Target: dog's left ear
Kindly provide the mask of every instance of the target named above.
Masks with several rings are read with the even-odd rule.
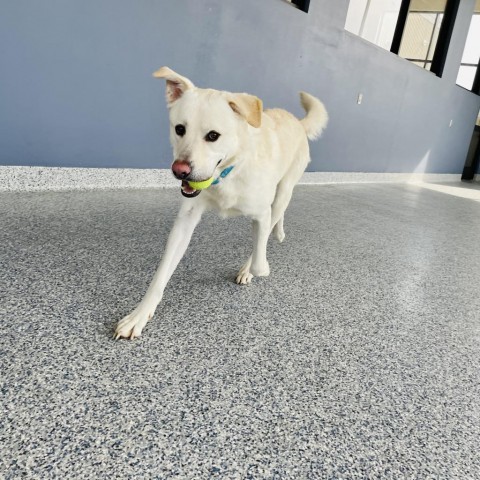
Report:
[[[263,107],[262,101],[258,97],[247,94],[234,94],[230,100],[229,105],[233,111],[242,116],[252,127],[259,128],[261,125],[261,119]]]
[[[167,103],[169,107],[177,100],[183,95],[186,90],[195,88],[194,84],[188,79],[178,74],[169,68],[165,66],[159,69],[152,74],[156,78],[165,78],[167,83],[166,88],[166,97]]]

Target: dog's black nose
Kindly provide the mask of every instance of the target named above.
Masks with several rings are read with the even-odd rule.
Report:
[[[192,170],[190,165],[188,161],[182,160],[175,160],[172,165],[172,171],[176,178],[180,180],[185,180],[190,175]]]

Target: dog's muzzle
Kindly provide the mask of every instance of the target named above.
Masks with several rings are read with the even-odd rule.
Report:
[[[183,196],[189,198],[193,198],[197,196],[201,193],[201,190],[196,190],[190,186],[186,180],[183,180],[182,183],[181,188],[181,192]]]

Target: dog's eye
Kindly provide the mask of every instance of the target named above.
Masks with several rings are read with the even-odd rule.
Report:
[[[217,132],[215,131],[212,131],[208,132],[205,138],[206,141],[211,142],[215,142],[220,136],[221,135]]]
[[[184,125],[183,125],[180,124],[175,126],[175,131],[177,135],[181,136],[181,137],[185,135],[186,131],[186,129]]]

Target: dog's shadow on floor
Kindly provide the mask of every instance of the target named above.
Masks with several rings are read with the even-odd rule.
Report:
[[[198,272],[194,275],[188,275],[188,269],[179,268],[165,289],[164,296],[155,313],[153,321],[157,320],[161,317],[166,317],[188,315],[189,305],[206,303],[213,305],[232,299],[236,296],[241,296],[252,291],[253,285],[239,285],[235,282],[237,270],[230,268],[216,268],[212,266],[208,271]],[[102,328],[97,332],[108,337],[112,337],[117,323],[134,309],[142,299],[148,287],[148,283],[144,281],[146,274],[140,276],[138,282],[130,282],[126,285],[117,285],[116,289],[95,292],[86,302],[91,305],[96,305],[100,307],[97,313]],[[264,279],[255,279],[259,284]]]
[[[238,271],[251,252],[252,245],[250,223],[246,218],[238,217],[219,222],[217,216],[207,213],[197,228],[185,255],[180,262],[165,289],[163,298],[156,310],[153,321],[166,316],[186,314],[189,305],[208,302],[213,305],[221,302],[235,295],[250,295],[254,285],[237,285],[235,281]],[[90,291],[83,301],[95,311],[96,320],[102,325],[98,332],[112,337],[117,323],[137,306],[145,294],[163,253],[166,238],[156,238],[159,244],[154,246],[147,235],[147,241],[136,244],[134,249],[123,245],[128,250],[123,253],[117,252],[108,252],[110,258],[106,260],[106,268],[103,274],[105,281],[98,280],[98,288]],[[93,265],[81,276],[98,275],[97,268]],[[265,279],[254,279],[259,286]]]

